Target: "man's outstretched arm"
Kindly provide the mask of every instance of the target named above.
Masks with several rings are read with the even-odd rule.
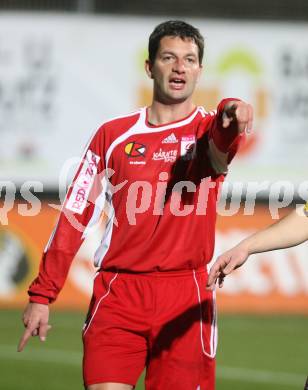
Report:
[[[286,248],[295,246],[308,240],[308,218],[305,211],[308,207],[308,202],[305,207],[301,207],[299,210],[295,210],[279,221],[268,227],[259,231],[243,240],[237,245],[219,256],[211,268],[208,279],[207,288],[213,290],[218,279],[219,287],[222,287],[224,278],[236,269],[243,265],[251,254]]]

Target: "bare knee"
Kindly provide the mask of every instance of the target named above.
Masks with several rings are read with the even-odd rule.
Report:
[[[134,387],[130,385],[126,384],[118,383],[99,383],[101,384],[96,384],[88,386],[87,389],[88,390],[132,390]]]

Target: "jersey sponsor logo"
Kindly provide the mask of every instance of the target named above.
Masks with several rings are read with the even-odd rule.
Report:
[[[160,148],[161,149],[157,152],[154,152],[153,155],[152,160],[157,161],[172,162],[172,163],[176,161],[177,156],[178,152],[177,150],[165,151]]]
[[[125,154],[129,157],[145,157],[146,148],[147,147],[143,144],[138,143],[134,141],[133,142],[129,142],[129,143],[125,145]]]
[[[74,183],[72,192],[68,200],[65,208],[78,214],[82,214],[87,204],[87,200],[94,181],[95,176],[97,171],[98,164],[101,158],[90,150],[88,150],[82,167],[78,176]]]
[[[144,161],[140,161],[132,160],[134,161],[129,161],[129,164],[132,165],[144,165],[147,163]]]
[[[178,143],[178,139],[176,137],[174,133],[171,134],[162,141],[163,144],[171,144]]]
[[[188,135],[190,136],[185,136],[181,137],[181,143],[180,154],[182,158],[182,159],[189,160],[193,159],[195,155],[196,138],[195,135]]]

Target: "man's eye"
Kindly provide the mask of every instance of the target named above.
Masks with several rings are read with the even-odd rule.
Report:
[[[168,61],[172,59],[172,56],[164,56],[163,59],[163,61]]]
[[[195,63],[195,59],[193,58],[187,58],[187,62],[192,63],[190,64]]]

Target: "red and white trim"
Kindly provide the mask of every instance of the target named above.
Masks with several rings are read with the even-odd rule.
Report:
[[[96,314],[101,303],[109,294],[111,290],[111,286],[115,279],[117,278],[118,274],[117,272],[111,280],[110,280],[107,292],[100,298],[92,315],[87,325],[86,324],[83,331],[83,335],[84,337],[90,327],[91,324]],[[95,279],[97,277],[98,273],[95,275]]]
[[[210,351],[206,353],[205,342],[204,344],[203,334],[203,330],[202,309],[201,300],[200,289],[196,275],[195,270],[193,270],[193,276],[196,286],[198,299],[200,310],[200,336],[201,346],[203,354],[212,359],[215,358],[216,354],[217,346],[217,319],[216,302],[216,298],[215,291],[213,291],[213,310],[211,328],[210,343],[209,348],[210,346]]]

